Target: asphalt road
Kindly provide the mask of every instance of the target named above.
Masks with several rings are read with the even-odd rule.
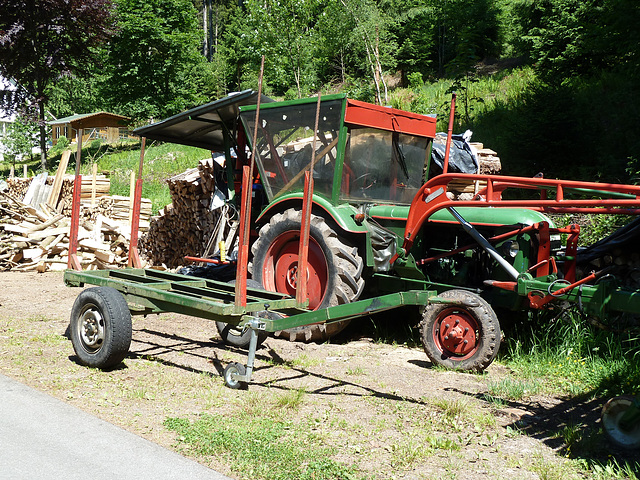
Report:
[[[50,396],[26,386],[0,374],[0,480],[17,480],[46,479],[85,480],[89,478],[95,480],[146,480],[190,479],[197,480],[231,480],[223,475],[78,409]]]

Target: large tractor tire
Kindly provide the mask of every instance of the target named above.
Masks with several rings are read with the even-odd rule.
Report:
[[[364,280],[362,279],[363,261],[356,248],[338,237],[337,233],[319,216],[311,215],[308,261],[308,292],[309,308],[314,310],[351,302],[358,299],[364,287]],[[261,283],[266,290],[289,294],[294,297],[296,293],[299,242],[301,227],[301,212],[292,208],[271,217],[270,221],[260,229],[258,238],[252,246],[253,262],[248,266],[253,279]],[[291,341],[319,342],[327,339],[343,330],[349,321],[334,322],[336,323],[298,327],[275,333],[276,335],[287,338]]]
[[[501,340],[501,330],[497,316],[489,304],[478,295],[464,290],[448,290],[438,296],[453,303],[434,303],[425,307],[420,328],[423,345],[426,354],[434,364],[450,369],[477,372],[482,372],[491,364],[497,355]]]

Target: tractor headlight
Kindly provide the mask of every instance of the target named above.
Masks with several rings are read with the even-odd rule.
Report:
[[[510,241],[503,242],[502,247],[503,253],[505,256],[510,258],[514,258],[518,255],[519,251],[519,245],[517,241]]]

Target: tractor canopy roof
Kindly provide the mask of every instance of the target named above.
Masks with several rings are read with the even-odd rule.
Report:
[[[318,119],[318,128],[314,137],[317,105],[317,97],[290,101],[276,102],[265,96],[261,97],[260,119],[256,144],[258,154],[256,160],[268,200],[303,189],[304,171],[312,171],[316,184],[315,192],[335,204],[343,203],[378,202],[407,204],[423,182],[432,141],[436,133],[436,118],[350,99],[343,94],[322,96]],[[218,152],[232,148],[239,154],[246,148],[240,139],[247,139],[250,149],[255,126],[258,93],[251,90],[245,90],[135,130],[134,134],[151,139],[199,147]],[[238,132],[240,117],[244,132]],[[312,156],[313,144],[317,149]]]

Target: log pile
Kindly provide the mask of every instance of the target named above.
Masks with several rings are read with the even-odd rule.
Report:
[[[67,267],[73,191],[75,177],[73,175],[49,177],[44,175],[32,178],[11,178],[7,180],[7,190],[0,193],[0,270],[34,270],[39,271],[63,269]],[[78,257],[83,268],[92,269],[112,268],[127,265],[129,244],[131,233],[131,201],[129,197],[108,195],[110,184],[108,176],[82,176]],[[148,230],[151,214],[151,200],[142,198],[139,227],[140,233]],[[45,195],[30,195],[39,181]]]
[[[496,152],[488,148],[485,148],[483,144],[478,142],[471,142],[470,144],[475,151],[479,164],[479,173],[482,174],[492,174],[490,175],[500,174],[501,170],[501,162]]]
[[[163,265],[169,268],[175,268],[185,264],[184,256],[201,256],[206,249],[210,236],[215,228],[220,215],[220,211],[212,207],[215,196],[213,165],[207,160],[203,160],[198,167],[190,169],[167,180],[172,203],[159,212],[159,215],[151,219],[149,230],[140,240],[140,252],[154,265]]]
[[[93,193],[94,189],[92,176],[81,176],[81,200],[83,205],[90,207],[94,198],[97,205],[101,198],[108,196],[110,188],[110,182],[109,178],[103,175],[96,176],[95,191],[95,198]],[[57,210],[69,216],[71,215],[75,177],[72,175],[66,175],[62,182],[60,195],[59,199],[52,200],[56,205]]]
[[[32,177],[26,178],[21,178],[14,177],[6,179],[8,189],[7,193],[12,197],[18,199],[23,199],[26,194],[29,187],[33,179]]]
[[[48,207],[38,209],[23,203],[8,193],[0,192],[0,270],[36,271],[41,272],[48,270],[62,270],[67,269],[69,244],[70,218]],[[127,265],[129,239],[121,232],[120,224],[102,215],[97,215],[94,222],[83,216],[80,221],[78,240],[78,258],[84,269],[101,269]]]
[[[483,144],[478,142],[469,142],[476,156],[479,166],[478,174],[498,175],[501,171],[501,162],[496,152],[488,148],[485,148]],[[457,200],[471,200],[481,190],[487,186],[485,181],[472,181],[457,179],[449,182],[447,195],[450,199]]]

